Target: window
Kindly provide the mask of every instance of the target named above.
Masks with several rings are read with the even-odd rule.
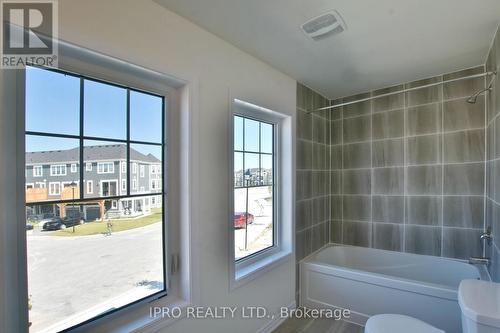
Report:
[[[60,195],[61,191],[61,184],[58,182],[50,182],[49,185],[49,195]]]
[[[145,167],[144,165],[140,165],[140,177],[144,177],[145,175]]]
[[[137,163],[133,163],[132,166],[133,173],[136,174],[137,172]]]
[[[46,183],[44,182],[36,182],[37,187],[40,188],[46,188]]]
[[[274,125],[269,123],[241,116],[234,116],[234,215],[235,259],[240,260],[253,254],[274,246],[274,219],[275,215],[274,197],[275,191],[273,178],[274,152]]]
[[[132,182],[132,188],[133,190],[137,190],[137,179],[134,178]]]
[[[92,180],[88,180],[86,184],[87,184],[87,194],[92,194],[93,192],[93,182]]]
[[[230,203],[231,211],[227,222],[233,233],[229,240],[230,276],[230,289],[235,288],[263,274],[268,267],[273,267],[289,257],[293,248],[293,226],[291,222],[294,210],[293,189],[293,152],[291,148],[293,140],[292,119],[290,115],[267,109],[239,100],[233,100],[231,120],[233,138],[230,152],[232,156],[231,163],[232,171],[230,176],[233,192]],[[280,181],[282,176],[287,181]]]
[[[26,183],[26,190],[33,189],[34,188],[34,184],[32,183]]]
[[[154,209],[148,206],[152,195],[165,198],[164,185],[154,192],[131,193],[131,177],[114,171],[128,170],[132,157],[137,168],[137,163],[147,164],[153,162],[163,168],[164,141],[165,97],[126,86],[101,81],[77,74],[28,66],[26,70],[25,94],[26,104],[26,170],[32,166],[49,165],[50,175],[59,179],[48,179],[48,191],[26,190],[26,214],[41,219],[44,215],[76,217],[87,222],[63,230],[46,232],[47,238],[27,237],[28,265],[28,293],[33,306],[29,312],[30,332],[34,333],[52,330],[65,331],[108,313],[114,312],[139,301],[149,301],[167,294],[167,280],[164,200],[160,200]],[[109,232],[106,223],[99,223],[103,219],[112,219],[111,233],[115,234],[126,230],[129,240],[125,242],[112,241],[113,237],[100,236]],[[99,258],[99,262],[75,260],[74,254],[83,250],[87,258]],[[39,263],[30,259],[36,256],[50,259]],[[53,241],[61,236],[74,239],[66,242]],[[53,125],[53,113],[57,114],[58,126]],[[103,293],[103,285],[112,286]],[[81,288],[83,276],[87,287]],[[96,235],[96,237],[77,237],[81,235]],[[160,117],[144,116],[144,112]],[[134,178],[135,189],[139,185]],[[39,173],[33,168],[34,175]],[[97,172],[93,172],[93,163]],[[126,280],[131,283],[119,283]]]
[[[43,167],[41,166],[33,166],[33,177],[42,177],[43,175]]]
[[[53,176],[63,176],[67,175],[66,165],[51,165],[50,168],[50,175]]]
[[[100,174],[105,174],[114,173],[114,163],[112,162],[105,162],[103,163],[98,163],[97,166],[97,173]]]

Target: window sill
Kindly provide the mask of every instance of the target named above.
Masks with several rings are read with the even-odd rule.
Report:
[[[235,265],[234,275],[230,279],[230,290],[234,290],[259,277],[287,261],[291,258],[291,251],[286,250],[282,250],[271,254],[263,255],[262,258],[252,263],[241,267],[236,267],[239,265]]]

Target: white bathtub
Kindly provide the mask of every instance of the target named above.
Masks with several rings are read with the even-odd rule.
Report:
[[[462,261],[443,258],[350,246],[332,245],[324,248],[302,260],[300,264],[300,305],[312,308],[343,308],[352,310],[350,321],[363,325],[370,316],[383,313],[393,313],[409,315],[418,318],[450,333],[461,332],[461,314],[457,299],[457,292],[460,281],[464,279],[474,279],[491,280],[484,266],[474,266]]]

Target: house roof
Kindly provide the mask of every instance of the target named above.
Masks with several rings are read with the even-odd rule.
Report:
[[[79,162],[79,148],[71,148],[73,149],[51,151],[31,152],[26,152],[26,164],[36,164],[60,162],[68,162],[72,161]],[[104,145],[84,146],[84,161],[115,160],[126,159],[126,145],[122,144],[114,144],[110,145]],[[148,154],[146,155],[132,148],[130,150],[130,159],[150,163],[161,163],[161,161],[152,154]]]

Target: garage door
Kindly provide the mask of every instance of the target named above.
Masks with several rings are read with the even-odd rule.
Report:
[[[100,210],[99,206],[88,206],[84,209],[86,209],[86,220],[89,221],[93,221],[99,219],[100,219]]]

